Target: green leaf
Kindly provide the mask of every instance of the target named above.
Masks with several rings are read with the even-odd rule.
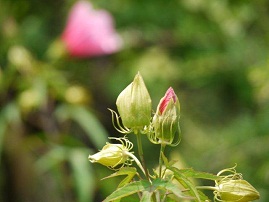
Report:
[[[187,196],[183,195],[181,190],[178,186],[174,184],[170,181],[163,180],[159,179],[157,179],[152,182],[152,186],[151,190],[152,192],[156,190],[157,189],[161,189],[167,191],[169,191],[179,198],[184,199],[191,199],[192,197]]]
[[[218,176],[213,174],[204,172],[196,171],[191,168],[186,168],[188,169],[180,169],[179,172],[180,172],[186,176],[187,177],[197,178],[211,180],[219,180],[221,177]]]
[[[56,113],[57,117],[61,120],[71,119],[75,121],[83,128],[90,139],[94,144],[96,147],[101,148],[107,140],[108,135],[106,131],[103,126],[96,117],[96,116],[84,107],[80,106],[68,105],[62,105],[57,109]]]
[[[120,188],[115,191],[104,200],[103,202],[107,202],[116,200],[133,194],[139,192],[141,192],[145,190],[151,186],[150,182],[146,181],[136,181],[138,182],[133,182],[126,185]]]
[[[183,187],[190,190],[190,194],[196,198],[196,201],[201,202],[200,196],[197,189],[196,190],[196,186],[182,173],[180,169],[174,167],[170,167],[169,169],[174,172],[175,179],[181,184],[182,184]]]
[[[152,198],[153,192],[145,191],[143,191],[142,195],[142,199],[141,197],[140,202],[151,202],[152,200]]]
[[[113,177],[124,175],[127,175],[127,177],[122,180],[118,186],[118,188],[122,187],[131,181],[136,174],[137,172],[136,168],[132,167],[124,167],[122,168],[118,171],[102,179],[107,179]]]
[[[164,154],[165,153],[161,152],[161,155],[164,163],[166,167],[169,167],[169,162],[167,158]]]
[[[166,182],[165,186],[163,186],[163,188],[171,192],[176,196],[179,198],[190,199],[190,197],[186,196],[183,195],[182,192],[178,186],[174,184],[170,181]]]
[[[73,175],[75,183],[75,187],[78,195],[79,202],[86,202],[93,201],[95,186],[94,174],[93,169],[91,164],[89,164],[87,157],[89,152],[88,150],[82,149],[72,149],[69,156],[69,161],[71,165],[73,171]]]
[[[56,146],[50,149],[52,150],[49,151],[40,158],[37,160],[36,165],[35,165],[38,171],[38,172],[42,173],[46,172],[53,167],[61,163],[68,158],[68,154],[69,154],[68,150],[64,147],[60,146]]]
[[[167,157],[165,156],[163,152],[161,152],[161,154],[164,164],[167,168],[172,166],[178,161],[172,160],[173,161],[168,161]]]

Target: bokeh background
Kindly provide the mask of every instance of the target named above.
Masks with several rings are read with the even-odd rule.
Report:
[[[7,202],[31,201],[48,202],[99,202],[115,189],[118,181],[114,179],[100,181],[100,179],[112,173],[109,169],[89,162],[86,157],[102,148],[109,136],[120,136],[112,126],[110,113],[107,108],[116,109],[115,102],[118,95],[133,79],[136,73],[140,71],[151,95],[154,109],[167,89],[172,86],[180,99],[182,140],[178,147],[169,150],[171,156],[186,167],[192,167],[197,170],[215,173],[222,169],[237,165],[237,169],[261,194],[261,202],[269,202],[269,17],[269,2],[265,0],[146,0],[91,0],[94,9],[105,9],[113,16],[116,30],[124,42],[122,49],[112,54],[81,58],[68,55],[62,56],[57,48],[57,44],[66,24],[68,13],[75,2],[74,0],[1,0],[0,5],[0,201]],[[152,150],[157,148],[144,138],[144,148],[152,166],[156,164],[158,157],[153,156]],[[201,184],[208,182],[197,182]]]

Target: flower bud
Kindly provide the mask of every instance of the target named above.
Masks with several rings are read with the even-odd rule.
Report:
[[[125,153],[129,152],[128,148],[127,148],[122,144],[113,144],[107,143],[102,149],[101,151],[93,155],[89,155],[88,159],[89,159],[90,162],[94,163],[96,162],[108,167],[113,168],[117,167],[119,165],[124,164],[128,159],[128,155]]]
[[[171,145],[173,143],[175,134],[180,131],[179,125],[180,111],[180,105],[177,97],[173,89],[173,88],[170,87],[167,91],[164,97],[160,100],[156,113],[153,118],[152,123],[154,130],[155,134],[154,135],[155,142],[159,144],[167,144]]]
[[[254,200],[259,199],[260,196],[258,191],[249,183],[245,180],[241,179],[236,179],[238,180],[228,180],[222,181],[218,184],[218,188],[217,195],[218,196],[224,201],[228,201],[245,202],[253,201]]]
[[[143,79],[139,73],[135,76],[135,77],[132,83],[127,86],[120,94],[118,97],[116,102],[117,108],[122,120],[122,123],[125,127],[130,129],[135,132],[144,129],[144,127],[149,125],[150,124],[151,114],[151,99],[143,80]]]

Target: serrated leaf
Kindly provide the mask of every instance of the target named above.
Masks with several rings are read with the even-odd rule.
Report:
[[[196,198],[196,201],[201,202],[200,196],[198,192],[198,191],[195,186],[180,170],[180,169],[173,167],[168,168],[173,172],[174,172],[175,179],[185,188],[190,190],[190,194]]]
[[[108,196],[103,202],[108,202],[116,200],[136,193],[138,192],[141,192],[147,189],[151,186],[150,182],[146,181],[137,181],[128,184],[118,189]]]
[[[190,199],[192,198],[187,196],[186,196],[182,194],[182,192],[179,187],[171,182],[167,182],[163,188],[164,188],[169,191],[173,193],[173,194],[179,198]]]
[[[197,178],[211,180],[219,180],[220,178],[219,176],[209,173],[204,172],[196,171],[191,168],[186,168],[188,169],[180,169],[179,172],[180,172],[186,176],[187,177]]]
[[[183,195],[181,190],[178,186],[174,184],[170,181],[163,180],[159,179],[157,179],[152,182],[152,187],[154,188],[151,188],[152,192],[156,190],[156,189],[160,189],[164,190],[169,191],[179,198],[190,199],[191,197]]]
[[[118,188],[122,187],[126,184],[130,182],[136,174],[137,172],[136,168],[132,167],[124,167],[122,168],[118,171],[102,179],[106,179],[119,176],[123,175],[127,175],[127,177],[122,180],[118,186]]]

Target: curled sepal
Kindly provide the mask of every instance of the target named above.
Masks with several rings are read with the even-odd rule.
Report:
[[[259,199],[260,196],[259,193],[250,183],[243,179],[242,174],[238,173],[236,173],[235,168],[236,167],[225,169],[216,174],[221,177],[221,179],[215,181],[216,185],[216,190],[214,191],[215,197],[216,200],[221,201],[228,201],[243,202],[247,202]],[[223,173],[228,173],[226,172],[230,173],[227,175],[223,175]]]
[[[124,166],[125,165],[131,165],[133,159],[129,157],[134,155],[129,151],[133,148],[133,144],[125,137],[122,138],[111,138],[109,139],[114,139],[119,141],[122,144],[112,144],[107,142],[105,146],[102,149],[102,150],[95,154],[88,157],[89,161],[93,163],[99,163],[112,169],[118,169]]]
[[[120,123],[120,118],[118,114],[113,110],[111,109],[107,109],[111,112],[112,116],[112,123],[115,129],[119,132],[125,134],[131,133],[132,131]]]
[[[179,124],[177,125],[178,129],[175,134],[171,132],[168,134],[171,138],[170,141],[163,141],[163,139],[158,138],[154,132],[151,131],[153,130],[148,130],[149,132],[147,134],[149,140],[154,144],[159,144],[168,145],[174,147],[178,145],[180,143],[181,139],[181,135],[180,128]]]

